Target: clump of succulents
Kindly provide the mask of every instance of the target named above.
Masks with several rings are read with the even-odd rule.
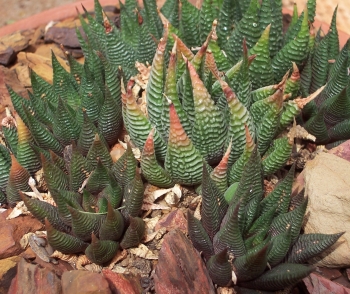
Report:
[[[143,200],[143,183],[137,169],[136,161],[130,146],[118,161],[113,163],[107,147],[96,132],[90,147],[85,154],[81,144],[74,143],[66,146],[64,153],[65,159],[51,151],[46,156],[45,152],[41,152],[41,160],[37,163],[42,166],[45,183],[56,205],[44,201],[26,196],[22,191],[28,191],[29,171],[19,164],[17,159],[12,155],[12,163],[8,185],[6,190],[8,203],[13,205],[16,201],[23,200],[26,206],[35,217],[46,225],[48,243],[56,250],[68,254],[84,252],[91,262],[98,264],[103,264],[111,260],[115,255],[119,247],[124,249],[137,246],[144,235],[145,229],[144,221],[139,217]],[[18,131],[27,126],[18,118]],[[86,133],[82,131],[80,137],[82,141],[89,139]],[[16,146],[21,147],[20,143]]]
[[[283,37],[281,1],[222,1],[204,0],[200,10],[185,0],[167,0],[161,10],[163,23],[154,1],[144,1],[144,9],[138,9],[134,0],[128,0],[121,5],[120,30],[109,20],[95,0],[95,19],[86,13],[87,21],[80,16],[84,34],[76,30],[85,56],[84,66],[68,55],[70,72],[65,71],[53,54],[52,59],[54,76],[52,86],[32,71],[32,91],[27,101],[9,89],[14,108],[19,116],[15,121],[9,117],[2,129],[7,145],[0,148],[0,202],[6,201],[11,205],[22,199],[37,218],[46,222],[51,246],[68,253],[83,251],[96,263],[105,263],[117,249],[116,240],[121,239],[122,248],[138,245],[143,231],[143,221],[137,217],[142,205],[143,185],[130,149],[114,165],[108,151],[117,142],[123,123],[133,142],[142,152],[141,167],[143,176],[149,183],[162,187],[169,187],[176,183],[192,186],[203,185],[210,177],[221,194],[238,185],[237,191],[241,191],[241,179],[248,161],[261,156],[263,175],[269,175],[277,171],[288,159],[293,148],[294,130],[288,136],[277,137],[295,118],[304,119],[306,128],[323,143],[324,127],[319,123],[320,113],[333,122],[342,102],[346,104],[344,88],[348,85],[348,76],[344,75],[348,59],[348,45],[343,49],[326,78],[314,80],[308,72],[317,67],[317,63],[338,56],[336,26],[320,41],[313,35],[311,27],[315,10],[315,1],[308,1],[308,7],[300,17],[294,16],[290,30]],[[240,219],[241,239],[251,237],[246,234],[257,217],[266,215],[258,209],[262,194],[259,189],[259,195],[244,198],[233,205],[231,199],[227,216],[249,209],[249,223]],[[30,191],[28,181],[42,166],[45,182],[58,207],[24,196],[20,191]],[[147,112],[142,111],[135,96],[135,61],[152,63],[146,93]],[[253,245],[262,246],[266,258],[269,242],[266,233],[242,249],[242,264]],[[331,130],[336,129],[345,137],[349,135],[345,109],[341,121],[326,130],[329,141]],[[113,240],[105,240],[113,226],[118,229]],[[225,248],[220,247],[220,260],[226,259]],[[220,213],[220,220],[215,220],[217,227],[226,211],[227,205]],[[262,274],[265,269],[259,264],[259,272],[253,279]],[[272,219],[261,225],[270,227]],[[315,99],[316,106],[308,106]],[[319,100],[326,91],[328,96]],[[256,179],[261,182],[260,172]],[[285,206],[281,216],[287,211]]]
[[[274,190],[264,197],[263,174],[263,168],[258,150],[255,148],[244,170],[238,185],[230,187],[224,194],[212,179],[205,164],[203,166],[202,197],[201,220],[196,219],[189,211],[188,216],[188,227],[191,240],[197,250],[203,255],[210,276],[215,284],[222,286],[229,286],[233,280],[240,286],[245,288],[272,291],[282,290],[293,285],[313,271],[314,267],[304,265],[309,259],[317,255],[335,243],[343,233],[329,235],[321,234],[307,234],[299,235],[307,205],[303,190],[298,196],[291,198],[291,193],[294,174],[294,165],[282,181],[278,183]]]

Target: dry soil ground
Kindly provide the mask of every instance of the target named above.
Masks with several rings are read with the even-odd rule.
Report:
[[[0,19],[0,27],[4,26],[38,13],[45,10],[59,6],[69,3],[75,2],[79,2],[79,0],[15,0],[11,1],[7,0],[0,0],[0,6],[2,10],[2,16]]]

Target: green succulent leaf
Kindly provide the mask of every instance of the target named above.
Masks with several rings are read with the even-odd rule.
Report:
[[[119,185],[122,189],[126,186],[127,186],[130,181],[135,178],[136,164],[136,160],[133,154],[130,144],[128,144],[126,150],[122,156],[115,162],[111,168],[111,171],[117,181]]]
[[[252,55],[256,54],[256,58],[253,61],[249,67],[249,74],[252,85],[253,90],[260,88],[264,86],[273,84],[274,80],[274,75],[272,69],[271,62],[269,44],[270,46],[270,37],[271,25],[267,25],[258,41],[248,52]],[[265,68],[263,72],[261,72],[261,68]],[[263,1],[266,2],[271,2],[269,1]]]
[[[302,279],[307,276],[313,271],[313,267],[297,264],[283,263],[270,270],[265,273],[256,279],[251,281],[239,284],[245,287],[251,289],[251,288],[269,291],[276,291],[281,290],[289,286],[293,285]]]
[[[155,156],[154,141],[154,130],[151,131],[146,141],[142,154],[141,167],[142,173],[149,183],[158,187],[164,188],[168,188],[174,186],[174,182],[170,175],[163,167],[159,165]]]
[[[26,169],[27,169],[30,174],[33,175],[41,168],[41,164],[38,153],[36,151],[33,147],[35,145],[33,137],[30,131],[23,121],[18,117],[16,119],[17,125],[18,141],[16,158],[21,165]]]
[[[218,188],[215,183],[211,178],[207,169],[205,163],[203,163],[203,168],[202,191],[202,207],[201,214],[202,218],[201,221],[204,228],[208,234],[211,240],[214,236],[219,230],[221,222],[226,212],[228,205],[222,193]]]
[[[15,206],[16,202],[21,200],[20,193],[20,191],[25,192],[31,191],[31,190],[28,183],[30,176],[27,170],[23,167],[20,164],[17,160],[12,154],[11,157],[11,168],[10,168],[8,180],[6,190],[7,202],[8,202],[10,206]]]
[[[2,128],[2,132],[4,136],[6,146],[11,152],[13,154],[16,156],[17,152],[18,136],[17,128],[13,125],[4,126],[3,124]],[[1,146],[3,146],[2,143]]]
[[[224,222],[220,230],[216,234],[213,239],[213,244],[215,253],[221,252],[227,248],[229,252],[233,254],[237,257],[242,256],[246,253],[246,249],[243,240],[239,226],[238,214],[240,206],[240,204],[237,204],[232,214],[226,222]]]
[[[287,262],[292,263],[304,263],[311,258],[321,253],[334,244],[344,233],[330,234],[308,234],[300,235],[296,241],[288,254]]]
[[[120,243],[120,246],[124,249],[125,249],[137,246],[141,241],[143,238],[145,231],[145,225],[144,220],[138,217],[130,217],[129,220],[130,220],[130,224],[125,233]]]
[[[107,240],[118,241],[121,237],[123,233],[124,229],[124,220],[122,214],[117,210],[113,209],[113,208],[110,202],[108,202],[108,208],[107,215],[105,220],[102,224],[99,233],[100,240]]]
[[[282,214],[279,215],[273,219],[269,232],[270,232],[272,236],[275,236],[291,228],[291,237],[292,241],[291,241],[293,244],[299,235],[303,219],[306,209],[308,202],[306,198],[303,203],[295,209],[289,212]]]
[[[36,199],[28,197],[23,193],[19,190],[19,194],[22,200],[30,212],[40,221],[44,223],[46,217],[48,220],[55,229],[61,231],[66,232],[70,232],[70,227],[65,224],[61,219],[59,215],[57,207],[54,206],[46,202]]]
[[[234,261],[233,264],[237,278],[240,283],[247,281],[252,280],[260,276],[264,271],[267,265],[267,259],[268,245],[266,245],[257,251],[252,251],[242,256],[237,257]]]
[[[200,10],[194,6],[187,0],[180,0],[181,4],[180,21],[180,33],[188,47],[195,47],[200,45],[200,37],[198,24],[200,21]]]
[[[124,122],[126,129],[127,129],[131,139],[141,151],[143,147],[152,128],[150,120],[146,117],[137,104],[132,94],[131,89],[133,82],[129,82],[127,92],[123,97],[123,114]],[[155,132],[154,140],[156,157],[159,161],[164,161],[166,152],[166,145],[161,137],[158,132]],[[162,102],[161,106],[163,106],[163,100],[160,101]],[[160,113],[158,117],[161,117]],[[158,123],[161,124],[161,121]],[[163,97],[160,98],[163,99]]]
[[[288,229],[288,230],[276,236],[271,239],[271,244],[268,253],[267,259],[270,266],[274,266],[281,262],[283,260],[287,253],[291,245],[291,228]]]
[[[89,244],[82,241],[78,238],[70,235],[66,233],[60,231],[54,228],[50,223],[46,217],[45,219],[45,227],[47,231],[47,240],[54,250],[56,250],[64,254],[72,254],[82,252],[85,250],[88,245]]]
[[[8,181],[10,172],[11,164],[11,157],[9,151],[4,145],[0,144],[0,189],[3,193],[5,191]]]
[[[86,184],[86,190],[93,194],[97,193],[105,188],[109,185],[110,181],[110,177],[108,168],[101,162],[100,158],[98,158],[96,167],[89,176],[89,177]]]
[[[69,211],[71,212],[72,218],[72,231],[76,237],[84,241],[88,241],[91,240],[91,235],[92,231],[96,236],[100,229],[102,224],[106,218],[106,213],[95,213],[80,211],[68,206]]]
[[[295,62],[298,66],[306,59],[308,52],[309,35],[308,16],[307,10],[305,10],[300,29],[296,37],[286,44],[276,55],[272,60],[272,67],[274,72],[275,80],[279,81],[292,65],[291,62]]]
[[[124,193],[123,206],[126,206],[125,207],[122,211],[123,216],[126,218],[127,222],[129,222],[130,217],[136,217],[140,214],[143,201],[143,197],[144,191],[143,183],[140,174],[137,172],[135,172],[135,177],[131,180],[129,182],[125,187],[124,189]]]
[[[89,260],[94,263],[99,264],[103,264],[108,261],[112,259],[115,255],[116,254],[119,247],[119,243],[109,240],[100,240],[96,237],[94,233],[92,233],[91,240],[92,238],[91,244],[85,249],[85,253]]]
[[[245,1],[245,3],[250,3],[246,11],[242,10],[244,14],[241,20],[237,24],[225,47],[225,51],[228,57],[233,64],[239,61],[242,55],[242,44],[244,37],[246,40],[248,48],[252,48],[257,42],[261,35],[261,31],[259,25],[259,12],[258,14],[259,5],[257,0],[253,0],[251,1]]]
[[[214,249],[212,243],[212,242],[209,237],[200,220],[196,219],[188,210],[187,214],[188,230],[190,238],[194,246],[198,251],[202,253],[206,260],[209,260],[210,257],[214,255]]]
[[[202,157],[199,152],[194,146],[191,140],[187,136],[181,124],[173,104],[169,105],[170,111],[169,115],[170,119],[170,125],[168,147],[164,165],[166,169],[176,183],[187,185],[193,185],[201,183],[202,174]]]
[[[220,286],[226,286],[230,284],[232,277],[232,272],[231,265],[228,260],[227,249],[224,249],[223,251],[219,253],[214,255],[207,261],[206,265],[210,276],[214,283]]]

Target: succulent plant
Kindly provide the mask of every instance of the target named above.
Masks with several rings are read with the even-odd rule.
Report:
[[[221,286],[230,285],[233,279],[232,270],[237,284],[245,288],[270,291],[282,290],[293,285],[311,272],[314,267],[303,265],[306,261],[320,253],[335,243],[343,233],[329,235],[323,234],[307,234],[299,235],[308,200],[304,197],[303,192],[291,202],[291,192],[294,175],[294,165],[283,180],[279,182],[273,191],[264,198],[263,179],[263,165],[258,151],[255,147],[246,165],[238,186],[230,188],[224,193],[220,191],[210,175],[205,164],[203,164],[202,197],[201,220],[197,219],[188,211],[188,227],[190,237],[195,247],[202,254],[213,282]]]
[[[169,187],[176,183],[193,186],[202,185],[202,190],[209,189],[217,196],[222,206],[206,225],[211,226],[209,240],[217,234],[224,215],[237,215],[230,222],[240,222],[240,230],[249,229],[261,212],[257,210],[261,199],[261,193],[251,198],[245,189],[247,203],[226,203],[225,196],[239,183],[248,161],[261,155],[263,175],[271,175],[282,167],[289,157],[293,147],[294,135],[293,127],[288,136],[279,136],[294,119],[304,120],[305,126],[323,144],[349,137],[347,98],[348,76],[344,73],[348,63],[348,43],[338,56],[335,16],[332,29],[321,41],[313,35],[312,25],[316,1],[308,0],[308,7],[299,17],[295,13],[291,27],[283,37],[281,1],[220,1],[204,0],[200,10],[185,0],[167,0],[159,14],[155,0],[144,1],[144,9],[136,9],[136,1],[128,0],[120,7],[120,30],[109,19],[95,0],[95,19],[88,14],[79,17],[85,34],[76,29],[85,57],[83,66],[68,55],[70,72],[65,71],[53,53],[52,60],[54,77],[52,86],[32,71],[32,92],[26,100],[8,88],[13,105],[18,115],[14,121],[10,115],[2,129],[6,143],[0,150],[0,202],[6,201],[11,205],[22,199],[36,217],[47,224],[50,244],[62,252],[83,251],[96,263],[105,263],[118,248],[116,241],[121,238],[120,247],[127,248],[140,243],[144,229],[143,219],[138,218],[142,203],[143,185],[130,146],[122,158],[113,163],[108,150],[116,143],[124,125],[134,145],[142,151],[141,166],[143,176],[149,183],[162,187]],[[58,207],[25,196],[21,191],[29,191],[28,179],[43,167],[46,184]],[[135,61],[152,64],[145,94],[147,108],[144,112],[135,98]],[[264,234],[259,231],[259,236],[248,245],[241,242],[238,247],[242,257],[236,264],[241,266],[255,258],[246,253],[253,243],[262,247],[256,252],[264,262],[270,249]],[[209,271],[215,272],[218,263],[227,268],[225,248],[232,240],[228,239],[223,243],[218,241],[220,252],[213,251],[216,247],[206,242],[205,248]],[[312,76],[318,64],[338,57],[326,77]],[[262,263],[251,264],[256,279],[265,269]],[[323,116],[333,123],[331,129],[319,122]],[[244,209],[250,209],[247,220],[239,220]],[[262,175],[254,173],[258,184]],[[247,237],[246,231],[241,231],[241,239]],[[286,206],[277,213],[285,213]],[[340,119],[335,118],[341,109]],[[122,201],[121,216],[119,209]]]
[[[17,192],[27,207],[36,218],[46,224],[48,242],[54,249],[66,254],[85,252],[90,261],[99,264],[104,264],[114,257],[119,247],[126,248],[137,246],[144,235],[145,227],[143,220],[138,217],[141,210],[144,189],[142,180],[136,170],[136,162],[130,146],[121,158],[114,164],[103,162],[112,160],[103,153],[106,148],[96,135],[86,158],[82,155],[77,146],[73,145],[71,149],[70,166],[67,174],[51,159],[45,158],[45,154],[41,154],[44,178],[49,191],[57,206],[54,206],[41,200],[28,197],[21,191]],[[89,157],[92,152],[93,156]]]

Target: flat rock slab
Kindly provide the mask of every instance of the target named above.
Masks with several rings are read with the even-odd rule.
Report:
[[[309,201],[306,213],[304,228],[305,234],[314,233],[332,234],[346,231],[345,234],[332,246],[314,260],[319,266],[332,267],[350,267],[350,209],[350,183],[349,179],[350,171],[350,163],[347,161],[332,154],[326,153],[321,153],[312,160],[307,163],[304,171],[305,183],[305,194],[309,197]]]
[[[164,239],[159,255],[158,263],[155,271],[154,280],[156,293],[187,294],[192,294],[201,293],[212,294],[216,293],[211,280],[204,264],[199,254],[188,239],[180,230],[176,229],[169,232]]]
[[[80,294],[112,294],[107,281],[101,274],[90,272],[83,270],[75,270],[69,271],[63,273],[61,280],[62,286],[62,293],[65,294],[79,293]]]

